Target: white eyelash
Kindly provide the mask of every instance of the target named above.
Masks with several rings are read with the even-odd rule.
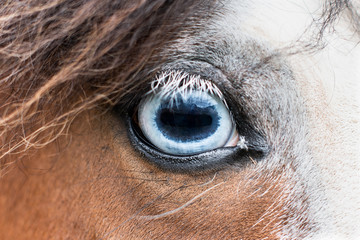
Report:
[[[206,92],[210,94],[214,95],[221,99],[228,109],[226,102],[222,93],[218,87],[210,81],[203,79],[198,75],[191,75],[185,72],[179,71],[168,71],[162,73],[156,77],[156,79],[151,82],[151,90],[147,93],[150,94],[150,93],[157,94],[161,98],[169,98],[171,102],[176,102],[176,99],[179,95],[183,98],[185,98],[189,95],[195,90],[196,91]]]

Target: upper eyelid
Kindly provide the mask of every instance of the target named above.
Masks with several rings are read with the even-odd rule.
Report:
[[[172,61],[165,64],[159,69],[158,73],[175,72],[179,72],[188,74],[190,76],[196,76],[202,79],[207,81],[216,86],[215,89],[219,89],[217,93],[219,95],[223,92],[224,88],[232,87],[232,83],[224,73],[223,71],[210,61],[208,59],[202,58],[190,57],[179,59]]]
[[[220,89],[211,81],[203,78],[199,75],[193,75],[184,71],[174,70],[172,71],[167,71],[163,72],[156,77],[151,83],[151,90],[147,93],[157,93],[161,97],[170,97],[171,99],[176,98],[177,95],[180,95],[184,97],[189,94],[194,90],[202,91],[203,92],[207,92],[220,98],[224,103],[224,97]]]
[[[175,61],[170,61],[150,68],[145,71],[140,72],[140,73],[133,77],[135,82],[141,82],[141,84],[131,89],[119,100],[117,105],[122,106],[126,109],[131,109],[146,95],[153,92],[154,86],[152,86],[154,82],[160,75],[164,73],[175,72],[185,73],[192,76],[197,76],[210,82],[215,86],[214,90],[217,91],[217,94],[222,93],[221,97],[226,99],[224,88],[232,87],[232,84],[220,69],[216,67],[208,61],[192,58],[190,59],[182,58]]]

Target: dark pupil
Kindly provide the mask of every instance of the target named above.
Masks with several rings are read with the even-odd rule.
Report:
[[[191,113],[191,112],[185,114],[180,112],[172,111],[169,109],[165,109],[161,111],[160,118],[162,124],[172,127],[185,128],[199,128],[209,126],[212,124],[212,118],[210,115],[204,114]]]
[[[171,108],[168,103],[163,103],[157,112],[156,122],[159,129],[167,138],[182,142],[197,141],[208,137],[214,133],[217,129],[219,124],[219,117],[214,105],[206,102],[201,102],[201,99],[190,99],[186,102],[180,101]]]

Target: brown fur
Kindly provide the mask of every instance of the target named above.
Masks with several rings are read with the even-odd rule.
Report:
[[[7,0],[0,7],[0,187],[0,239],[112,239],[223,239],[258,239],[265,238],[274,239],[281,235],[281,226],[288,224],[296,209],[290,209],[285,201],[290,193],[289,178],[282,170],[273,172],[263,167],[261,175],[256,165],[220,171],[213,174],[199,175],[175,174],[162,171],[150,164],[130,145],[123,120],[113,115],[109,109],[118,104],[125,109],[132,102],[127,93],[144,87],[144,83],[151,79],[165,59],[159,54],[165,46],[180,38],[179,33],[184,29],[191,29],[192,24],[210,17],[216,11],[211,1],[197,1],[133,0],[125,1],[103,0],[56,0],[52,1],[38,0],[15,1]],[[348,1],[328,1],[322,18],[314,24],[321,24],[321,30],[316,35],[320,43],[322,34],[342,10],[352,8]],[[312,229],[311,225],[305,217],[299,220],[302,229]],[[353,27],[358,27],[358,14],[352,10]],[[332,3],[339,6],[332,9]],[[240,92],[234,90],[234,96]]]
[[[1,88],[0,127],[2,141],[0,155],[2,160],[7,153],[22,151],[30,146],[41,146],[51,142],[54,136],[64,131],[65,125],[75,116],[81,112],[103,104],[112,105],[119,102],[125,91],[140,86],[142,82],[134,82],[132,77],[134,73],[142,71],[146,64],[151,64],[151,56],[166,42],[176,37],[176,33],[186,22],[176,20],[190,17],[191,8],[200,7],[198,1],[167,2],[162,0],[156,1],[72,1],[61,0],[57,1],[27,1],[29,3],[9,1],[0,8],[0,23],[2,27],[0,47],[0,84]]]
[[[0,203],[3,209],[10,209],[0,215],[1,239],[109,239],[113,237],[124,239],[237,239],[240,233],[243,239],[259,239],[265,237],[275,238],[277,231],[277,225],[287,220],[280,201],[286,191],[281,183],[284,179],[274,173],[274,179],[280,183],[274,185],[269,179],[262,179],[255,168],[241,169],[202,176],[171,174],[161,171],[145,162],[132,148],[125,134],[114,140],[114,132],[123,131],[124,126],[119,125],[117,118],[113,118],[109,126],[104,124],[104,118],[87,122],[86,118],[81,117],[73,124],[71,141],[59,139],[56,144],[52,144],[42,151],[38,151],[29,159],[24,157],[19,165],[4,177],[0,183]],[[204,191],[205,193],[180,211],[157,218],[151,217],[179,208]],[[54,154],[60,151],[60,155]]]

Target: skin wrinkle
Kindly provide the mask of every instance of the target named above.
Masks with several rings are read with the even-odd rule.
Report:
[[[312,120],[309,90],[304,92],[305,79],[300,78],[292,58],[302,48],[303,59],[313,52],[322,51],[327,45],[327,36],[341,14],[351,15],[355,31],[359,32],[358,15],[349,1],[326,1],[319,16],[300,39],[317,39],[314,44],[307,45],[300,41],[290,47],[280,47],[266,35],[244,28],[242,16],[261,18],[248,9],[263,1],[242,1],[239,11],[232,9],[232,1],[223,1],[219,3],[191,1],[98,1],[8,1],[0,7],[0,70],[0,118],[0,165],[8,174],[1,170],[0,191],[0,239],[239,239],[298,239],[316,237],[319,231],[329,229],[320,224],[334,215],[326,209],[332,204],[321,190],[326,188],[318,167],[316,151],[307,141],[317,137],[309,136],[309,131],[322,124]],[[209,174],[199,175],[177,174],[162,171],[148,162],[130,144],[121,112],[116,114],[110,110],[115,103],[125,111],[136,104],[141,95],[148,90],[146,86],[159,71],[176,67],[200,73],[214,82],[234,103],[231,109],[246,114],[254,127],[266,137],[271,150],[265,158],[255,164],[229,166],[220,172],[209,182]],[[174,209],[182,210],[151,220],[136,216],[154,216],[168,212]],[[353,230],[334,228],[345,234]],[[245,24],[251,26],[252,21],[249,17]],[[315,187],[309,179],[317,182]]]

